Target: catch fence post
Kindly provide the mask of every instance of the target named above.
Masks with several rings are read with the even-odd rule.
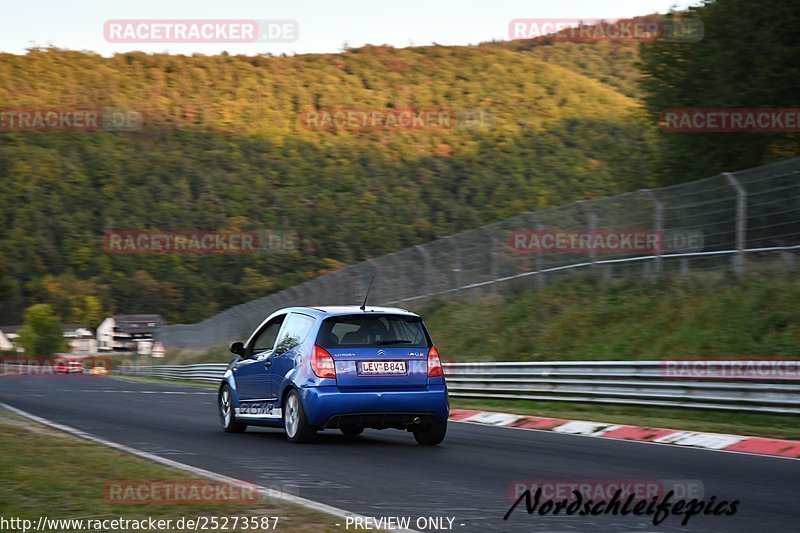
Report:
[[[663,247],[665,243],[663,228],[663,205],[662,203],[651,189],[644,189],[643,191],[648,197],[653,204],[654,208],[654,229],[660,236],[660,244],[658,248],[655,252],[655,259],[654,261],[656,273],[662,273],[662,262],[663,260],[661,256]]]
[[[744,250],[746,247],[746,228],[747,206],[747,195],[746,191],[737,178],[731,173],[724,173],[725,178],[731,186],[736,192],[737,197],[735,230],[736,248],[737,252],[732,259],[732,269],[738,275],[743,275],[745,271],[745,265]]]
[[[433,276],[431,258],[427,250],[421,245],[416,245],[414,248],[419,252],[423,259],[424,268],[423,273],[422,287],[423,287],[423,296],[428,296],[432,293],[431,286],[431,280]]]

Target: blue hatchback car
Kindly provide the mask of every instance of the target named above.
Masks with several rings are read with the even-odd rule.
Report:
[[[311,442],[319,430],[334,428],[349,436],[359,435],[365,428],[395,428],[411,431],[419,444],[436,445],[442,442],[446,434],[449,405],[447,390],[439,355],[422,320],[418,315],[401,308],[353,307],[296,307],[279,310],[263,321],[246,342],[235,342],[230,349],[236,356],[228,366],[219,389],[218,406],[223,429],[228,432],[243,432],[248,425],[284,428],[288,440],[295,443]]]

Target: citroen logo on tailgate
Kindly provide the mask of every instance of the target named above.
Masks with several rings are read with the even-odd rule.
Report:
[[[377,353],[378,356],[385,356],[386,354],[386,353],[383,349],[379,349]]]

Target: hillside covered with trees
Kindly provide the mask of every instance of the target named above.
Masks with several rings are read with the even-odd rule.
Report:
[[[652,126],[646,126],[639,103],[616,88],[524,48],[484,47],[360,48],[338,54],[288,57],[177,56],[134,53],[105,58],[92,53],[36,48],[24,56],[0,55],[0,107],[7,110],[124,108],[142,113],[143,128],[130,132],[21,131],[0,133],[0,271],[4,271],[0,323],[18,322],[26,305],[48,302],[64,321],[96,325],[105,313],[161,311],[170,322],[195,322],[227,307],[269,293],[345,263],[371,257],[525,211],[641,187],[648,182],[648,161],[653,156]],[[298,233],[298,252],[251,255],[112,255],[103,250],[103,234],[107,229],[210,230],[288,230]],[[325,128],[309,126],[308,115],[334,109],[379,110],[446,110],[459,119],[444,127],[398,128]],[[482,112],[480,121],[460,121],[466,109]]]
[[[339,267],[523,212],[641,188],[689,180],[797,155],[800,143],[798,132],[720,133],[671,133],[659,130],[660,113],[667,108],[799,108],[800,45],[793,30],[800,21],[800,4],[777,1],[713,0],[675,16],[699,17],[705,30],[701,39],[690,42],[555,42],[547,37],[466,47],[431,46],[397,49],[382,45],[292,57],[119,54],[109,58],[86,52],[34,48],[22,56],[0,54],[0,110],[119,109],[136,112],[144,121],[133,131],[16,131],[0,128],[0,323],[17,323],[30,304],[49,304],[62,321],[96,325],[107,312],[161,312],[169,322],[192,322]],[[107,230],[273,230],[294,232],[299,238],[297,251],[251,255],[116,255],[105,252],[102,237]],[[341,111],[389,116],[410,111],[441,113],[453,120],[423,125],[366,127],[317,119]]]

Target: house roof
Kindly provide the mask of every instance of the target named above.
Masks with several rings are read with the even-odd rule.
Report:
[[[91,329],[86,326],[82,324],[70,324],[63,326],[63,334],[65,337],[72,338],[72,337],[85,339],[88,338],[94,338],[94,334],[93,334]],[[88,335],[87,333],[78,334],[78,330],[83,330],[88,331]]]
[[[116,327],[125,332],[131,333],[150,332],[164,325],[163,317],[158,314],[140,314],[136,315],[113,315]],[[155,326],[148,325],[155,324]]]
[[[0,331],[2,331],[6,334],[11,333],[17,333],[24,326],[20,325],[16,325],[18,326],[0,326]]]

